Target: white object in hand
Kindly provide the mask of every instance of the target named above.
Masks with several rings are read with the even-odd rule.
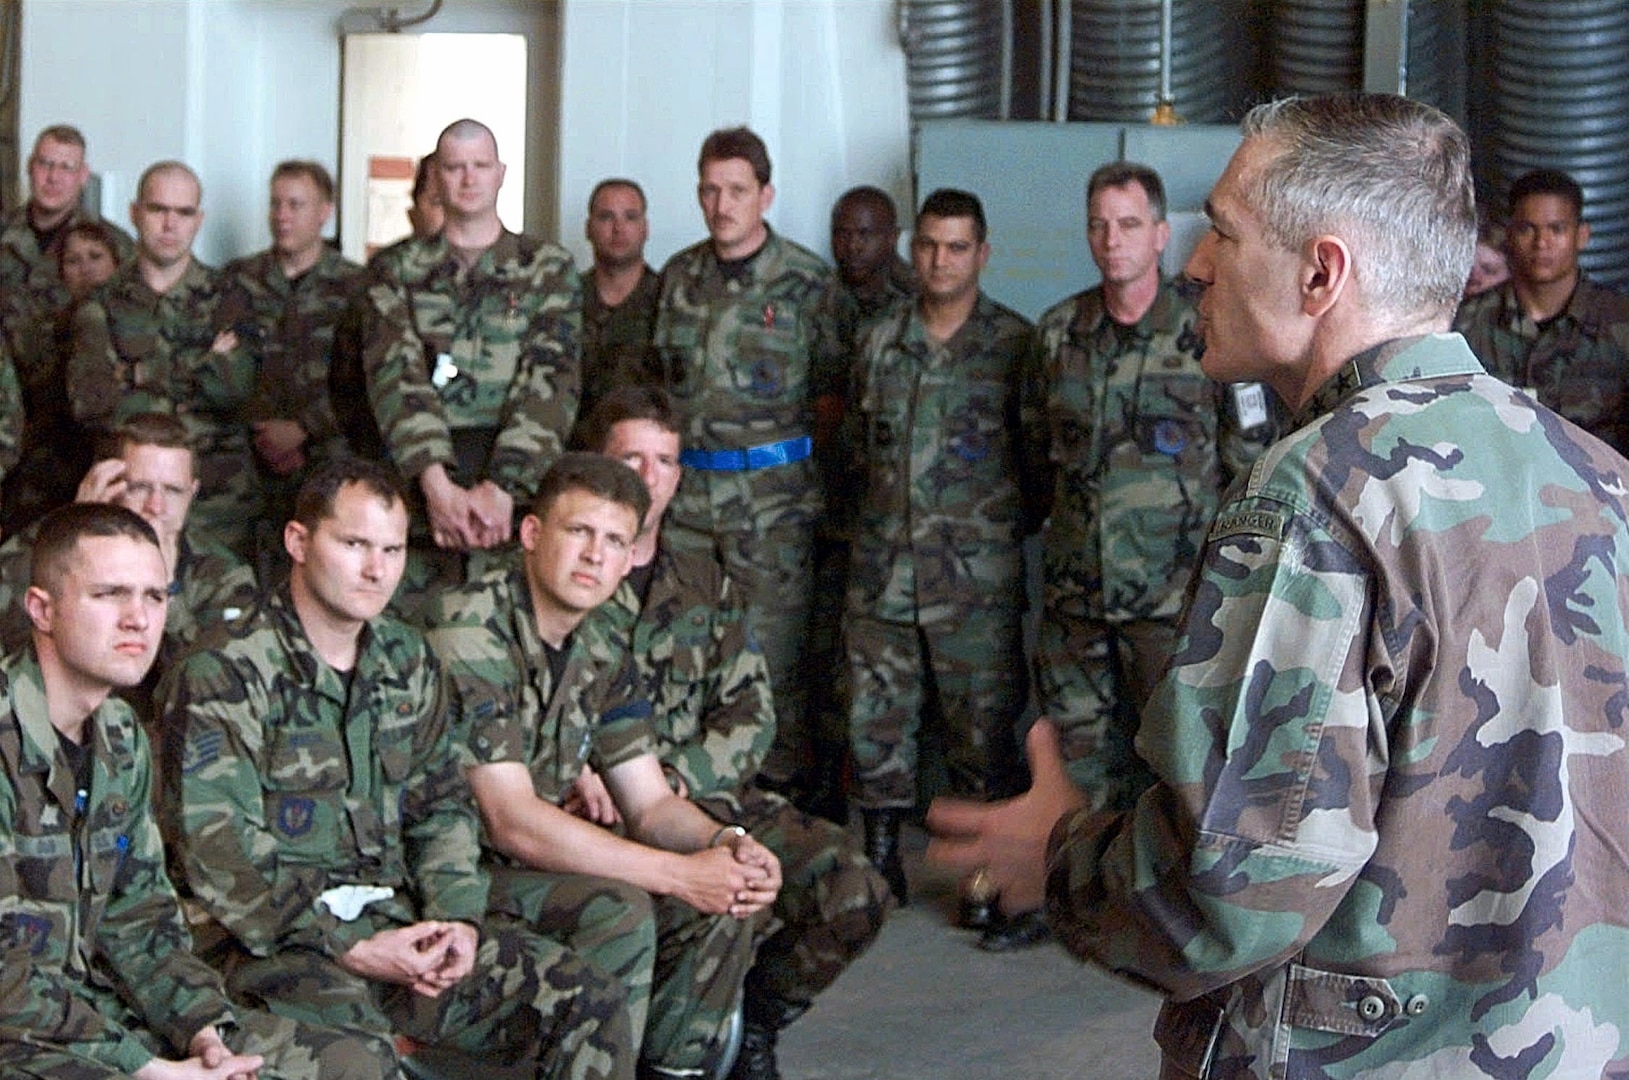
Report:
[[[326,906],[340,921],[348,922],[357,919],[368,905],[376,901],[389,899],[395,895],[393,887],[348,884],[334,887],[326,890],[317,897],[317,904]]]

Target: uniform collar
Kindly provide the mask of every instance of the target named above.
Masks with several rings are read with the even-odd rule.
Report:
[[[1298,428],[1330,412],[1353,394],[1378,384],[1412,381],[1445,376],[1482,374],[1485,370],[1459,334],[1445,332],[1402,337],[1382,342],[1352,357],[1312,395],[1293,420],[1292,427]]]

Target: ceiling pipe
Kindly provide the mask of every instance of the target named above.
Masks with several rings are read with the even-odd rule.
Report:
[[[419,14],[403,16],[399,7],[352,8],[344,12],[339,19],[340,33],[376,32],[399,33],[406,29],[423,24],[433,18],[443,6],[445,0],[431,0],[429,7]]]

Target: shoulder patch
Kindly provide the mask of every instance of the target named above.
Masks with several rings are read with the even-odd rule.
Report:
[[[1286,515],[1275,511],[1253,509],[1226,511],[1218,514],[1211,527],[1209,539],[1214,541],[1237,535],[1254,535],[1282,541],[1288,521]]]

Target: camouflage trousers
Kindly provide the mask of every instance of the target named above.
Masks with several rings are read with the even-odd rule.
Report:
[[[235,1009],[236,1024],[222,1032],[223,1040],[236,1053],[263,1055],[265,1063],[258,1073],[261,1080],[397,1080],[401,1077],[392,1054],[381,1054],[372,1040],[258,1011]],[[36,1080],[118,1080],[128,1075],[115,1067],[65,1050],[60,1044],[0,1038],[0,1077]],[[98,1000],[98,1012],[135,1034],[157,1058],[184,1059],[187,1048],[169,1046],[145,1029],[143,1020],[112,993],[92,992]]]
[[[762,918],[740,921],[724,916],[707,916],[675,898],[655,897],[627,883],[591,876],[494,867],[489,907],[507,917],[521,919],[532,930],[566,946],[586,963],[623,986],[631,1041],[641,1061],[680,1073],[707,1067],[715,1055],[720,1036],[736,1008],[743,979],[751,963],[754,927]]]
[[[309,949],[289,949],[263,960],[240,954],[226,965],[229,992],[235,997],[295,1020],[341,1028],[367,1039],[380,1059],[395,1062],[394,1034],[404,1034],[422,1044],[456,1051],[482,1064],[501,1065],[535,1062],[535,1076],[576,1080],[629,1080],[635,1076],[625,999],[621,986],[558,944],[499,919],[484,926],[472,973],[435,999],[351,974],[327,957]]]
[[[812,759],[804,662],[814,581],[814,524],[782,524],[710,535],[669,522],[663,528],[663,539],[679,550],[700,551],[717,557],[742,593],[750,632],[762,652],[769,675],[777,722],[775,741],[760,766],[760,772],[778,783],[789,783]]]
[[[1024,663],[1020,611],[1015,607],[965,607],[948,608],[907,624],[848,610],[843,632],[848,677],[845,688],[855,779],[855,802],[863,809],[911,808],[917,803],[916,775],[923,726],[938,726],[951,793],[967,798],[1001,797],[1018,791],[1021,768],[1015,730],[1027,698],[1027,670]]]
[[[804,659],[805,684],[808,688],[807,712],[809,728],[819,754],[835,748],[847,749],[847,716],[839,691],[845,663],[841,647],[841,625],[852,545],[845,539],[822,537],[817,540],[808,630]]]
[[[828,821],[804,813],[779,796],[750,787],[739,796],[697,798],[697,803],[718,819],[742,826],[780,859],[783,886],[771,910],[774,920],[761,928],[764,936],[747,981],[751,987],[790,1004],[806,1004],[832,983],[875,939],[894,904],[892,892],[848,831]]]
[[[1128,810],[1155,778],[1134,748],[1142,710],[1164,670],[1175,646],[1176,626],[1170,622],[1147,620],[1118,623],[1064,614],[1048,608],[1040,619],[1036,655],[1036,683],[1042,713],[1058,727],[1070,778],[1089,795],[1093,810]]]

